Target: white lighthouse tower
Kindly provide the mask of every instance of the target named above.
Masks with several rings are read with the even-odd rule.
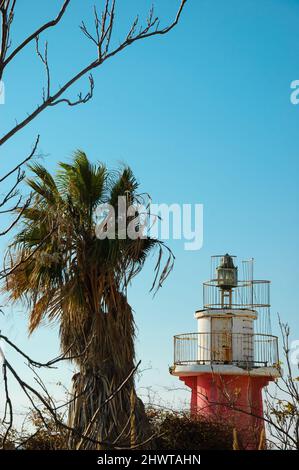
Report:
[[[199,332],[176,335],[174,339],[174,365],[171,369],[171,373],[179,377],[192,390],[191,401],[191,412],[200,414],[210,419],[224,420],[236,429],[243,447],[250,449],[256,448],[264,432],[262,388],[279,376],[278,339],[271,334],[270,315],[270,281],[253,280],[253,260],[242,262],[243,272],[243,279],[240,281],[235,256],[226,255],[213,256],[211,263],[211,279],[203,284],[203,308],[195,312]]]

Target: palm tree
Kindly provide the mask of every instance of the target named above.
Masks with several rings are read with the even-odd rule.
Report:
[[[135,365],[134,339],[135,331],[132,310],[127,299],[127,285],[141,270],[150,252],[157,247],[159,251],[154,284],[160,286],[173,266],[173,255],[160,240],[149,238],[97,238],[95,229],[98,222],[97,209],[108,203],[114,207],[118,216],[118,196],[125,196],[132,204],[138,200],[138,184],[130,168],[125,167],[118,171],[109,173],[103,164],[92,165],[83,151],[76,151],[71,164],[61,163],[55,178],[40,164],[32,165],[33,178],[26,180],[32,191],[32,198],[29,206],[21,209],[22,225],[10,248],[11,267],[6,287],[12,300],[25,300],[29,307],[29,333],[33,332],[44,319],[59,320],[61,351],[76,364],[78,371],[73,378],[73,401],[69,411],[69,425],[77,431],[70,434],[70,448],[103,448],[90,440],[82,439],[82,435],[106,443],[106,447],[131,443],[136,443],[148,438],[149,428],[142,402],[136,395],[133,376],[126,380]],[[168,250],[168,259],[164,269],[159,271],[164,247]],[[125,381],[123,388],[106,403],[107,398]]]

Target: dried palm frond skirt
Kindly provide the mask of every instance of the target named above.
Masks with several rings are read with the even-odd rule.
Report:
[[[70,449],[93,449],[136,448],[151,448],[155,445],[151,438],[151,430],[143,403],[136,395],[133,379],[128,380],[116,394],[118,385],[99,372],[96,374],[92,372],[78,373],[73,376],[73,384],[72,399],[69,408],[68,426],[74,430],[70,431],[68,444]]]

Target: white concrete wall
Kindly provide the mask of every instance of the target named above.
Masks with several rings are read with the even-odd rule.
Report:
[[[223,324],[223,318],[231,318],[231,333],[233,333],[231,345],[232,349],[231,356],[231,360],[234,361],[247,363],[254,360],[254,346],[253,342],[254,322],[256,315],[254,311],[234,310],[220,310],[216,312],[207,310],[195,313],[198,323],[198,333],[202,333],[198,337],[198,360],[203,362],[212,360],[211,347],[211,333],[215,332],[219,334],[221,324]],[[219,315],[219,325],[217,321]],[[210,331],[212,327],[214,331]],[[211,320],[213,317],[213,323]],[[245,334],[249,336],[244,336]]]
[[[198,360],[201,361],[210,361],[211,359],[211,317],[207,316],[209,317],[203,317],[198,319],[198,333],[202,333],[198,335]]]
[[[233,354],[232,361],[248,362],[253,361],[254,357],[253,345],[254,319],[242,316],[238,316],[233,318],[233,328],[232,333],[234,333],[232,337],[232,348]]]

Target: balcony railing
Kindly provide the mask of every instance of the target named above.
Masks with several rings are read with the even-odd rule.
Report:
[[[187,364],[230,364],[245,368],[268,367],[277,365],[279,360],[278,353],[278,340],[276,336],[260,334],[226,333],[187,333],[174,336],[174,364],[180,365]]]

